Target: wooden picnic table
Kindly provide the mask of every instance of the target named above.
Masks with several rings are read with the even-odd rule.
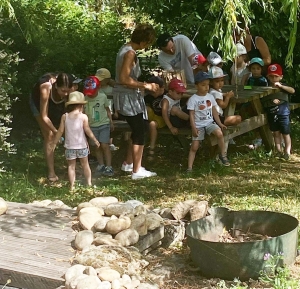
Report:
[[[247,89],[243,86],[225,85],[222,90],[224,92],[233,91],[235,95],[230,101],[228,107],[224,111],[224,116],[235,115],[237,104],[251,103],[250,104],[256,115],[244,120],[238,125],[236,130],[231,130],[224,134],[225,143],[228,145],[229,138],[230,139],[240,135],[258,128],[262,141],[265,146],[266,150],[272,150],[274,143],[272,134],[268,127],[266,114],[265,114],[260,100],[264,97],[271,94],[275,93],[279,91],[279,89],[270,87],[252,87],[251,89]],[[187,87],[187,91],[184,95],[185,98],[190,96],[196,93],[196,87],[192,85]],[[211,141],[212,145],[217,144],[217,139]]]

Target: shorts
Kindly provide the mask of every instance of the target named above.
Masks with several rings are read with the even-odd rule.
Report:
[[[166,125],[162,116],[159,116],[154,113],[153,108],[152,110],[149,106],[147,109],[148,114],[148,118],[149,122],[151,121],[155,121],[157,123],[158,127],[158,128],[162,128]]]
[[[109,144],[110,142],[110,124],[106,124],[96,127],[91,127],[91,129],[93,133],[97,140],[101,143],[105,143]],[[95,146],[95,142],[90,139],[89,138],[89,143],[91,146]]]
[[[272,132],[279,131],[281,132],[279,133],[286,135],[290,134],[290,119],[289,115],[280,115],[267,113],[267,117],[269,125],[269,127]]]
[[[173,126],[177,128],[189,127],[190,126],[190,122],[188,119],[187,121],[179,118],[179,117],[171,115],[170,114],[169,118],[172,125]],[[181,110],[186,113],[189,114],[189,109],[188,111],[186,106],[183,106]]]
[[[200,140],[200,141],[204,140],[205,136],[205,133],[209,135],[215,131],[216,130],[221,128],[214,122],[208,125],[209,126],[197,128],[199,132],[197,137],[192,136],[192,140]]]
[[[89,153],[89,149],[88,148],[85,148],[81,149],[66,149],[65,152],[65,156],[67,160],[71,160],[79,158],[83,158],[87,157]]]
[[[33,100],[31,96],[30,95],[29,104],[29,105],[34,117],[36,117],[40,115],[40,113],[36,107]]]

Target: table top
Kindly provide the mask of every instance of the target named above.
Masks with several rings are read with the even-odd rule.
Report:
[[[278,88],[268,87],[263,87],[257,86],[247,87],[240,85],[237,86],[233,85],[224,85],[222,89],[223,92],[233,91],[235,95],[235,97],[231,98],[231,102],[239,103],[243,103],[252,101],[277,92],[280,90]],[[193,85],[188,85],[187,90],[183,97],[187,98],[196,93],[196,87]]]

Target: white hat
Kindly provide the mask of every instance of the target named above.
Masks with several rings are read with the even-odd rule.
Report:
[[[101,82],[103,79],[110,78],[111,78],[111,74],[109,70],[105,68],[101,68],[97,70],[95,75]]]
[[[207,61],[208,61],[210,65],[217,65],[221,63],[222,61],[223,63],[223,61],[220,55],[215,52],[212,51],[212,53],[211,51],[207,57]]]
[[[221,78],[226,76],[228,74],[224,74],[223,70],[219,67],[215,66],[213,66],[209,69],[208,73],[211,79]]]
[[[238,56],[242,55],[247,54],[247,50],[246,50],[245,46],[240,43],[237,43],[236,46],[237,52],[237,56]]]

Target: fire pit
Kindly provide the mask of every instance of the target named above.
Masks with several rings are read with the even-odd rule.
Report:
[[[192,260],[199,268],[202,275],[206,277],[218,277],[223,279],[232,280],[236,277],[243,281],[250,279],[257,279],[261,270],[264,268],[264,254],[269,253],[272,255],[283,254],[283,260],[284,264],[292,264],[295,260],[297,253],[297,243],[298,235],[297,231],[298,223],[297,219],[289,215],[281,213],[266,211],[231,211],[226,208],[211,208],[207,217],[191,222],[186,229],[188,245],[190,247]],[[228,232],[231,232],[233,242],[220,241]]]

